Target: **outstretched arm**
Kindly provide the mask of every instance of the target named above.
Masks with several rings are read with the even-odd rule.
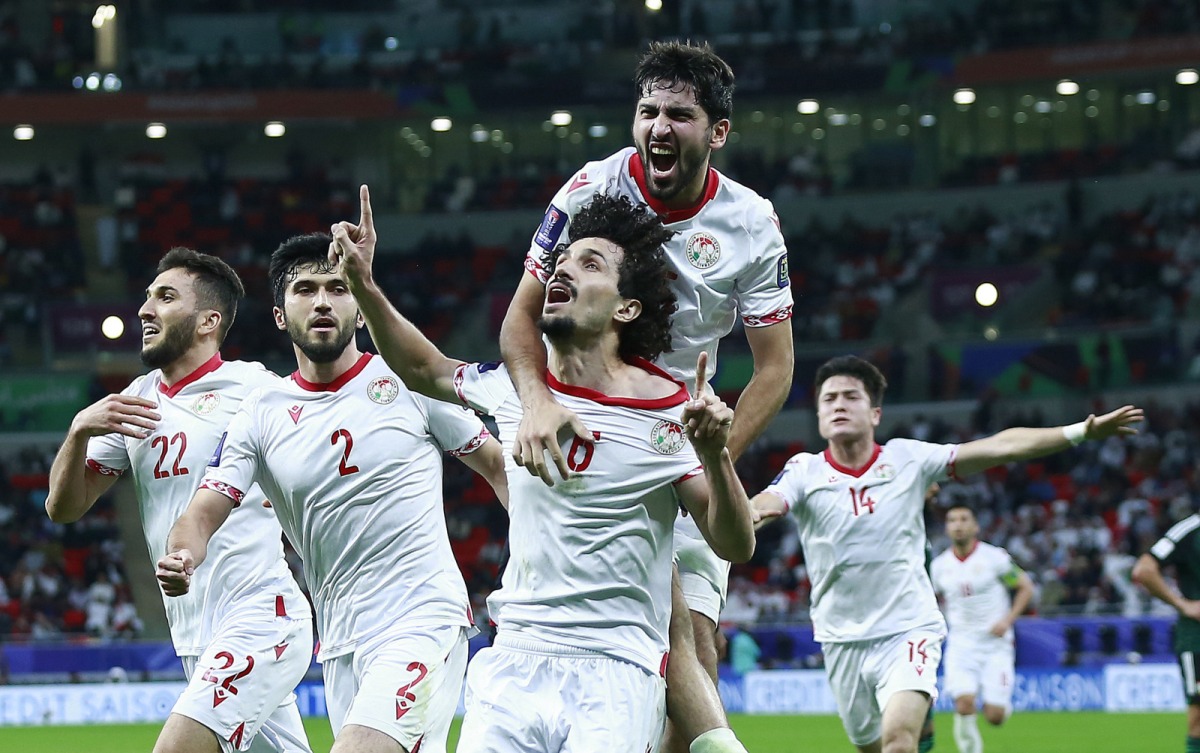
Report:
[[[1096,440],[1116,436],[1128,436],[1138,433],[1131,425],[1143,420],[1143,410],[1132,406],[1125,406],[1099,417],[1090,414],[1083,422],[1069,426],[1046,428],[1011,428],[985,438],[960,445],[955,461],[955,474],[962,477],[1011,462],[1027,460],[1058,452],[1087,440]]]
[[[462,362],[447,357],[409,321],[398,312],[374,280],[372,266],[377,239],[367,185],[360,186],[361,217],[358,226],[343,221],[332,227],[333,242],[330,249],[330,262],[339,264],[363,316],[375,344],[388,366],[399,375],[410,389],[433,398],[450,402],[459,402],[454,389],[454,374]]]
[[[166,555],[158,560],[156,576],[164,593],[169,596],[181,596],[189,591],[192,572],[206,560],[208,542],[227,519],[235,504],[233,500],[223,494],[202,487],[196,492],[184,513],[176,522],[168,535]]]

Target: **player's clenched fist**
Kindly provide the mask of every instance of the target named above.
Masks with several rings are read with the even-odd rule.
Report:
[[[144,398],[119,394],[112,394],[85,408],[76,415],[70,428],[71,433],[89,437],[115,433],[133,438],[144,439],[155,429],[157,421],[161,420],[161,415],[155,411],[157,404]]]
[[[686,404],[682,417],[687,435],[699,456],[704,457],[718,454],[726,447],[733,421],[734,413],[708,386],[706,378],[707,364],[707,352],[701,352],[697,361],[696,382],[691,401]]]
[[[332,241],[329,252],[330,264],[339,265],[351,289],[360,288],[372,280],[372,264],[377,238],[374,226],[368,187],[363,184],[360,188],[360,222],[356,225],[344,221],[331,226]]]
[[[180,549],[159,559],[157,565],[156,576],[164,593],[168,596],[180,596],[188,593],[190,586],[190,580],[195,568],[193,555],[189,549]]]

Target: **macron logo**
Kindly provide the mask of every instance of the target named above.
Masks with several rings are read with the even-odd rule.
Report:
[[[567,190],[568,194],[581,187],[588,185],[590,181],[589,180],[586,172],[581,172],[574,178]]]
[[[298,405],[294,405],[288,408],[288,413],[292,420],[294,424],[298,424],[298,421],[300,417],[303,407]]]

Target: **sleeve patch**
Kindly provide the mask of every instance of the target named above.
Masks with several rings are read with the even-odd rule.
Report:
[[[539,228],[534,237],[535,244],[546,250],[554,249],[567,223],[567,213],[551,204],[547,211]]]
[[[791,304],[764,315],[745,315],[742,317],[744,325],[748,327],[763,327],[783,322],[792,318],[793,305]]]
[[[233,501],[235,507],[240,505],[245,495],[242,491],[225,482],[211,479],[204,479],[198,488],[214,491],[227,497]]]
[[[462,404],[469,409],[473,409],[463,392],[463,387],[466,377],[466,370],[469,364],[463,363],[456,368],[453,380],[453,384],[455,392]]]
[[[789,269],[789,263],[787,253],[781,255],[777,263],[777,278],[776,283],[779,288],[785,288],[790,284]]]
[[[484,427],[478,435],[465,444],[460,448],[448,451],[449,454],[455,457],[462,457],[471,454],[480,448],[491,436],[490,432]]]
[[[122,471],[103,465],[94,459],[88,458],[86,461],[86,466],[95,472],[101,475],[106,476],[118,477],[122,475]]]
[[[228,432],[223,432],[217,445],[208,463],[208,467],[219,467],[224,446],[224,445],[228,435]]]

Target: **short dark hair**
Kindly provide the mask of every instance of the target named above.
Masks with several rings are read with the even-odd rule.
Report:
[[[969,511],[973,518],[978,518],[974,509],[969,503],[963,501],[956,501],[946,507],[944,512],[947,516],[952,511],[956,509],[961,509]]]
[[[326,233],[308,233],[287,239],[272,253],[269,266],[269,277],[272,288],[273,303],[276,307],[283,308],[288,283],[295,278],[296,268],[304,266],[312,266],[320,273],[328,273],[336,270],[336,265],[329,263],[328,250],[333,237]]]
[[[730,66],[705,43],[699,45],[676,41],[653,41],[638,63],[634,78],[639,98],[645,96],[655,84],[673,87],[690,84],[698,102],[712,123],[731,117],[733,108],[734,74]]]
[[[216,310],[222,315],[218,339],[223,342],[236,317],[238,302],[245,294],[244,286],[238,275],[226,262],[215,256],[184,247],[174,247],[167,252],[159,263],[156,272],[160,274],[173,269],[182,268],[195,278],[194,284],[198,305]]]
[[[847,376],[859,379],[862,383],[873,407],[880,407],[887,384],[887,380],[879,369],[868,361],[853,355],[835,357],[827,361],[817,370],[814,382],[814,387],[818,393],[825,382],[830,378],[836,376]]]
[[[569,232],[572,242],[588,238],[601,238],[611,242],[623,249],[623,257],[618,270],[618,292],[623,297],[638,300],[642,306],[641,315],[623,326],[619,333],[619,355],[624,359],[638,357],[653,360],[661,353],[670,350],[670,319],[677,307],[676,298],[669,285],[669,265],[663,245],[676,234],[663,225],[662,220],[642,203],[635,204],[628,196],[597,194],[571,218]],[[566,243],[542,253],[542,266],[552,274],[558,259],[567,249]]]

